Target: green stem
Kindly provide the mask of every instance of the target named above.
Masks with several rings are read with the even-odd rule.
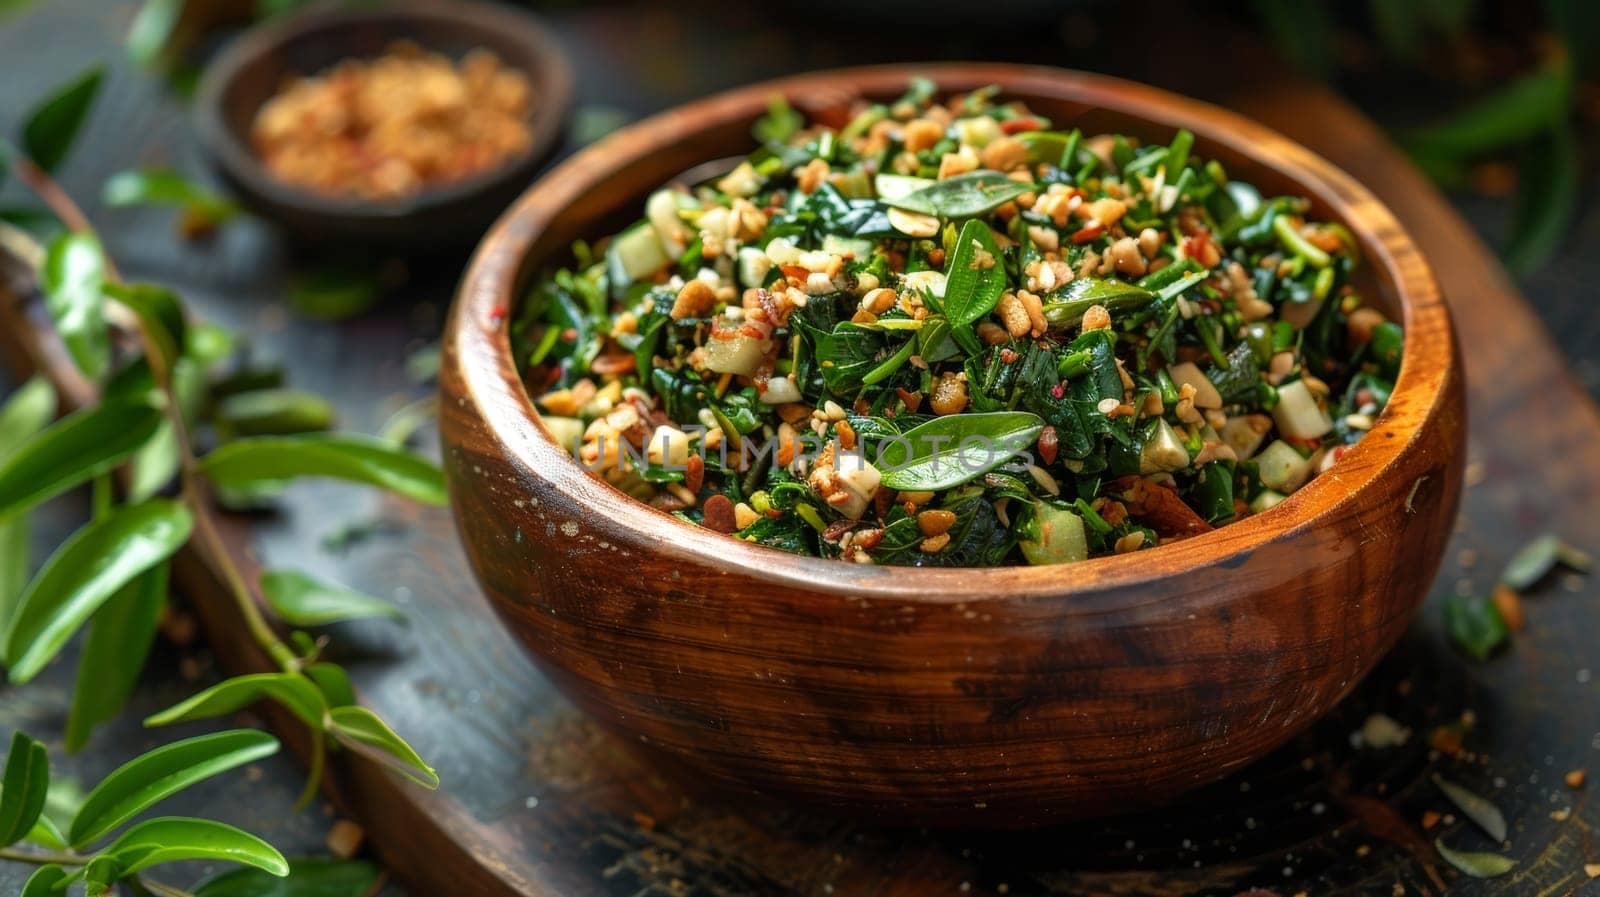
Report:
[[[111,511],[114,499],[113,485],[109,474],[102,473],[95,476],[92,480],[92,502],[93,516],[97,519],[103,518]]]
[[[69,853],[33,852],[7,848],[0,850],[0,860],[4,860],[39,865],[48,865],[53,864],[67,866],[84,866],[93,858]]]
[[[324,769],[327,751],[325,739],[321,733],[313,733],[312,753],[310,758],[307,779],[302,791],[296,800],[295,807],[296,811],[303,811],[308,807],[318,790]]]

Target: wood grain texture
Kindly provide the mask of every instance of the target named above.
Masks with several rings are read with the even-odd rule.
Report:
[[[198,87],[194,120],[207,152],[253,211],[279,222],[296,242],[325,249],[331,244],[433,251],[472,243],[529,181],[558,144],[572,100],[573,76],[565,52],[538,18],[501,5],[466,2],[441,3],[413,0],[354,10],[327,3],[246,32],[206,67]],[[529,79],[534,102],[528,122],[529,148],[496,168],[451,184],[426,188],[415,195],[382,202],[329,196],[282,182],[268,171],[252,150],[249,134],[257,111],[289,78],[319,73],[346,59],[377,57],[400,39],[456,58],[475,49],[488,49]]]
[[[444,337],[441,427],[456,516],[469,557],[493,605],[566,695],[614,731],[724,786],[745,786],[883,820],[1002,829],[1097,815],[1160,802],[1257,759],[1304,728],[1352,689],[1404,630],[1435,572],[1457,508],[1465,433],[1463,384],[1448,316],[1426,262],[1388,210],[1354,180],[1287,139],[1223,110],[1123,81],[1056,70],[998,65],[939,65],[845,70],[750,86],[662,114],[587,149],[545,176],[490,232],[468,271]],[[1369,283],[1408,330],[1401,380],[1375,429],[1332,470],[1273,511],[1158,550],[1059,568],[940,570],[853,566],[797,557],[728,539],[637,503],[583,471],[541,428],[512,360],[506,322],[532,272],[561,261],[567,244],[637,210],[648,192],[694,164],[749,149],[748,128],[776,91],[825,120],[840,117],[855,96],[891,100],[917,72],[956,92],[992,83],[1060,125],[1129,132],[1163,143],[1178,126],[1197,134],[1197,150],[1268,192],[1311,196],[1318,216],[1344,222],[1361,241]]]

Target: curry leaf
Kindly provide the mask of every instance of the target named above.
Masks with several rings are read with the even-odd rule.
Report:
[[[438,775],[416,752],[382,720],[366,708],[355,706],[334,707],[330,712],[329,732],[339,743],[361,755],[394,769],[412,780],[429,788],[437,788],[440,782]]]
[[[886,203],[892,207],[948,219],[958,219],[975,217],[991,211],[1032,189],[1032,185],[1012,180],[1006,174],[988,170],[978,170],[939,181]]]
[[[1501,577],[1502,582],[1519,592],[1532,588],[1560,564],[1585,573],[1593,566],[1593,558],[1589,553],[1566,544],[1556,533],[1545,533],[1523,546],[1509,561]]]
[[[241,729],[210,734],[175,742],[144,754],[125,764],[109,775],[88,795],[71,824],[68,836],[71,847],[82,848],[105,836],[140,813],[166,798],[203,780],[277,753],[278,741],[267,733],[251,729]]]
[[[28,878],[21,891],[19,897],[53,897],[64,892],[65,886],[74,876],[61,866],[52,864],[40,867]]]
[[[260,389],[229,396],[217,404],[216,415],[218,425],[228,436],[252,436],[285,435],[329,430],[335,423],[336,413],[331,404],[321,397],[314,394],[292,389]]]
[[[123,708],[135,685],[158,631],[160,615],[166,604],[170,565],[161,562],[118,591],[91,619],[81,655],[64,742],[69,751],[77,751],[86,744],[94,727],[112,718]]]
[[[66,156],[93,103],[104,74],[103,67],[95,66],[61,87],[32,111],[23,127],[22,138],[23,148],[32,161],[46,172],[53,171]]]
[[[944,298],[945,316],[952,326],[967,326],[993,311],[1007,284],[1005,269],[998,247],[986,222],[980,219],[971,219],[963,225],[949,263]]]
[[[182,352],[185,344],[187,325],[182,305],[176,294],[167,288],[151,284],[125,284],[107,283],[103,288],[106,295],[133,311],[138,318],[142,329],[159,354],[162,368],[170,370]]]
[[[767,114],[756,121],[752,127],[752,134],[758,141],[783,143],[789,140],[804,124],[804,118],[792,108],[783,94],[775,92],[769,97]]]
[[[1469,818],[1477,824],[1492,838],[1497,842],[1503,842],[1507,835],[1507,825],[1503,815],[1495,804],[1464,787],[1435,774],[1431,777],[1438,788]]]
[[[138,65],[150,65],[160,57],[176,27],[185,6],[185,0],[145,0],[132,21],[125,44],[130,57]]]
[[[201,462],[202,469],[216,484],[225,488],[246,488],[266,482],[278,482],[300,477],[327,477],[377,486],[428,504],[445,505],[447,495],[444,477],[438,467],[383,440],[363,436],[310,434],[297,436],[245,438],[220,447]]]
[[[124,171],[112,176],[102,188],[102,200],[109,207],[122,208],[154,205],[173,206],[211,223],[219,223],[237,214],[238,208],[232,201],[206,186],[194,182],[178,172],[166,169]]]
[[[228,872],[206,881],[193,891],[194,897],[359,897],[372,892],[382,872],[374,863],[358,860],[339,860],[319,858],[292,859],[287,877],[275,878],[257,869],[241,869]]]
[[[1479,597],[1448,596],[1445,602],[1445,618],[1447,631],[1458,647],[1471,658],[1480,662],[1488,660],[1509,636],[1509,629],[1503,617],[1492,601]]]
[[[1036,415],[1025,412],[990,412],[941,416],[914,427],[898,437],[885,440],[879,454],[883,486],[903,491],[941,490],[950,488],[978,477],[1010,461],[1036,440],[1045,423]]]
[[[226,715],[262,700],[270,700],[282,705],[313,729],[322,730],[327,709],[325,700],[315,685],[303,676],[292,673],[264,673],[244,675],[223,681],[166,710],[145,719],[145,726],[159,726]]]
[[[150,820],[132,827],[112,843],[101,855],[114,858],[116,871],[112,879],[121,879],[158,864],[188,860],[213,860],[233,862],[260,869],[276,876],[286,876],[289,871],[288,863],[278,851],[261,839],[228,825],[208,820],[177,817],[164,817]]]
[[[1470,157],[1491,153],[1536,137],[1563,122],[1569,114],[1573,77],[1570,64],[1563,60],[1554,62],[1506,85],[1446,122],[1415,135],[1409,144],[1418,153],[1459,157]]]
[[[1570,226],[1577,212],[1581,178],[1580,153],[1577,141],[1570,127],[1563,125],[1541,136],[1525,149],[1519,168],[1518,188],[1513,210],[1511,230],[1512,238],[1504,253],[1505,266],[1515,275],[1524,276],[1535,271],[1554,256],[1570,233]]]
[[[285,621],[296,626],[318,626],[343,620],[375,618],[403,619],[404,615],[392,605],[381,599],[337,585],[322,583],[296,571],[279,570],[265,572],[261,579],[261,588],[268,602]]]
[[[330,707],[350,706],[356,703],[355,694],[348,675],[342,667],[328,662],[317,662],[304,667],[304,674],[315,683]]]
[[[159,412],[145,404],[123,401],[106,403],[74,413],[50,426],[25,443],[0,465],[0,518],[29,508],[108,470],[138,449],[155,431],[161,419]]]
[[[1506,873],[1516,866],[1516,861],[1498,854],[1479,852],[1458,851],[1445,846],[1441,839],[1436,839],[1435,845],[1440,855],[1456,869],[1469,876],[1482,879],[1497,877]]]
[[[49,786],[49,770],[47,753],[43,745],[17,730],[13,734],[0,791],[0,847],[8,846],[24,838],[35,825],[43,810]]]
[[[85,526],[67,540],[52,556],[24,592],[7,635],[6,648],[12,682],[25,683],[38,674],[82,624],[124,586],[171,555],[189,538],[193,517],[183,505],[165,500],[152,500],[141,505],[121,508]]]
[[[107,371],[110,360],[110,336],[103,316],[105,279],[103,253],[98,239],[91,234],[66,233],[52,241],[39,273],[46,306],[64,343],[78,368],[91,380],[100,380]]]

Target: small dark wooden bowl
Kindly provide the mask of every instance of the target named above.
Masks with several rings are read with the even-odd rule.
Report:
[[[423,249],[469,245],[522,192],[559,141],[572,100],[573,78],[568,60],[553,35],[533,16],[506,6],[483,3],[407,0],[372,8],[316,7],[278,22],[254,28],[225,48],[203,73],[195,104],[196,125],[205,149],[249,208],[281,224],[291,239],[301,244]],[[347,58],[374,58],[402,38],[457,59],[469,49],[486,48],[529,77],[535,97],[529,121],[531,143],[527,151],[486,172],[391,202],[328,196],[275,178],[254,153],[248,136],[256,113],[290,76],[316,74]]]
[[[1388,209],[1352,178],[1285,137],[1218,108],[1124,81],[1054,69],[965,64],[871,68],[807,75],[741,89],[670,111],[582,151],[544,178],[492,229],[466,274],[444,340],[442,422],[456,523],[481,583],[500,615],[572,700],[622,737],[699,771],[703,779],[791,796],[880,820],[967,827],[1011,827],[1131,810],[1224,776],[1286,741],[1348,693],[1404,630],[1433,578],[1458,508],[1465,423],[1462,375],[1448,314],[1427,264]],[[824,116],[854,96],[895,97],[915,73],[956,91],[992,83],[1067,127],[1125,130],[1164,143],[1180,125],[1197,134],[1197,150],[1272,193],[1307,194],[1319,216],[1344,222],[1361,242],[1367,291],[1407,328],[1401,378],[1375,429],[1334,468],[1270,512],[1161,549],[1060,567],[969,570],[869,567],[801,558],[732,540],[644,506],[583,471],[547,433],[524,391],[508,345],[507,316],[536,270],[565,260],[569,242],[635,217],[647,192],[697,163],[750,149],[748,129],[774,90]]]

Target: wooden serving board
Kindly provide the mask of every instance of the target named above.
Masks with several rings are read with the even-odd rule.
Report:
[[[409,625],[351,624],[334,631],[335,656],[350,667],[362,697],[438,767],[444,788],[427,793],[370,766],[340,758],[329,775],[329,797],[365,825],[378,856],[418,895],[727,895],[1230,895],[1256,887],[1283,894],[1564,894],[1595,887],[1582,867],[1600,861],[1600,805],[1560,781],[1565,771],[1586,766],[1600,779],[1599,604],[1591,581],[1558,581],[1528,600],[1529,626],[1508,654],[1486,665],[1466,665],[1444,643],[1436,600],[1405,642],[1338,711],[1270,758],[1161,812],[1039,832],[987,835],[877,829],[870,819],[829,818],[756,798],[697,794],[643,764],[563,702],[500,628],[477,593],[445,510],[426,511],[339,485],[295,486],[276,515],[222,518],[235,555],[246,567],[291,566],[397,600],[411,617]],[[1600,421],[1525,303],[1461,219],[1365,118],[1326,91],[1282,83],[1229,103],[1309,145],[1351,172],[1390,204],[1429,256],[1452,305],[1469,373],[1472,465],[1459,534],[1434,591],[1488,590],[1507,557],[1528,538],[1552,528],[1590,549],[1600,548],[1590,519],[1600,482]],[[295,320],[281,306],[281,284],[260,280],[274,249],[265,235],[247,225],[226,232],[194,262],[176,267],[140,263],[138,237],[113,241],[131,275],[161,277],[187,292],[200,313],[250,332],[263,355],[287,361],[294,384],[333,396],[351,428],[371,429],[403,401],[426,392],[405,377],[403,358],[435,333],[452,274],[421,271],[409,292],[417,301],[335,326]],[[1497,800],[1510,820],[1514,873],[1475,883],[1444,866],[1430,847],[1434,835],[1471,850],[1491,847],[1463,820],[1421,831],[1423,811],[1450,809],[1428,778],[1437,771]],[[23,293],[0,300],[0,344],[13,366],[52,374],[78,402],[89,397],[40,323],[38,304]],[[237,673],[269,668],[210,583],[207,558],[190,555],[178,572],[220,661]],[[1433,727],[1459,720],[1465,710],[1477,720],[1464,739],[1471,759],[1439,757],[1427,744]],[[1410,729],[1403,745],[1358,747],[1351,735],[1378,712]],[[294,747],[305,747],[297,727],[278,713],[268,717]],[[1470,570],[1453,559],[1462,548],[1478,554]]]

